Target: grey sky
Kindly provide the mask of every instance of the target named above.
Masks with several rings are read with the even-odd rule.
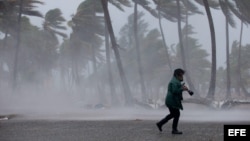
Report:
[[[216,34],[217,54],[217,67],[221,66],[225,67],[225,63],[226,59],[225,54],[226,49],[225,48],[226,43],[225,42],[225,19],[220,10],[212,10],[212,15],[214,19],[215,29]],[[203,10],[204,15],[198,15],[190,17],[189,22],[194,28],[194,30],[197,34],[194,35],[194,37],[199,38],[199,43],[203,45],[203,48],[207,50],[211,55],[211,44],[209,26],[207,20],[206,14],[203,7],[201,7],[202,12]],[[39,10],[44,14],[50,9],[59,8],[62,10],[64,17],[68,20],[70,19],[71,15],[75,13],[78,6],[83,0],[67,0],[58,2],[54,0],[43,0],[46,4],[39,6]],[[126,12],[122,12],[112,6],[109,6],[113,25],[116,36],[118,36],[120,28],[127,22],[127,16],[133,12],[133,8],[126,8]],[[168,22],[163,20],[163,26],[166,38],[167,44],[169,45],[178,43],[178,39],[177,24]],[[240,30],[240,23],[241,22],[237,21],[237,27],[234,29],[230,28],[230,40],[231,44],[234,40],[239,40]],[[146,21],[150,23],[150,28],[158,28],[158,20],[154,18],[145,11],[146,16],[145,17]],[[39,26],[42,24],[42,20],[37,18],[32,18],[32,22]],[[249,37],[248,32],[249,34],[249,29],[245,28],[243,37]],[[248,43],[247,39],[243,39],[243,45]],[[140,7],[139,10],[143,10]],[[211,60],[211,57],[207,58]]]

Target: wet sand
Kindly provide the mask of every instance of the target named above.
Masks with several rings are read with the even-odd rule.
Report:
[[[0,140],[3,141],[223,141],[223,135],[224,137],[223,128],[224,124],[250,124],[250,122],[194,122],[180,121],[179,126],[179,130],[183,131],[183,135],[171,135],[171,127],[172,121],[170,121],[165,125],[163,127],[163,132],[161,133],[157,130],[155,123],[158,121],[152,120],[100,120],[96,121],[92,120],[91,121],[85,120],[17,120],[12,120],[0,121]]]

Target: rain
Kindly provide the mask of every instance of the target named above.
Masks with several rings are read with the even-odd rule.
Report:
[[[12,127],[19,132],[18,122],[28,126],[32,122],[41,132],[46,131],[38,124],[42,123],[53,122],[52,126],[56,124],[64,125],[70,128],[78,128],[78,126],[67,122],[86,124],[86,130],[92,127],[88,122],[92,123],[98,127],[99,123],[104,125],[95,131],[106,130],[111,132],[116,131],[117,127],[127,123],[125,131],[137,126],[134,122],[140,122],[140,126],[147,131],[145,136],[153,140],[176,140],[170,136],[158,135],[158,129],[154,124],[169,113],[165,103],[169,80],[173,78],[173,73],[176,68],[185,69],[184,84],[195,93],[191,95],[184,90],[183,95],[183,109],[181,113],[179,126],[183,128],[183,132],[192,132],[186,128],[191,125],[198,138],[187,135],[182,136],[198,140],[207,139],[210,135],[199,136],[199,127],[204,126],[204,133],[214,129],[215,137],[208,139],[213,140],[223,139],[223,125],[229,123],[250,124],[250,78],[250,64],[248,60],[250,56],[249,30],[250,16],[247,11],[250,6],[249,1],[245,0],[240,1],[232,0],[143,0],[84,0],[64,1],[36,0],[0,0],[0,132],[7,133],[0,136],[0,140],[6,140],[11,139],[11,133],[8,129]],[[131,135],[127,140],[146,140],[142,137],[137,138]],[[164,130],[171,131],[171,121]],[[118,125],[111,130],[106,124]],[[29,136],[25,136],[24,140],[33,140]],[[61,139],[51,137],[52,141]],[[22,136],[22,132],[16,136]],[[23,140],[18,138],[12,140]],[[210,122],[213,126],[209,127]],[[106,140],[110,140],[107,136]]]

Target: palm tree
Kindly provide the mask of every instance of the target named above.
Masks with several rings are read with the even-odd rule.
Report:
[[[142,40],[141,38],[143,49],[142,47],[140,51],[142,55],[142,64],[144,65],[145,83],[147,87],[148,95],[149,102],[155,102],[160,99],[161,99],[161,96],[162,92],[160,92],[161,89],[166,87],[166,83],[167,83],[169,77],[167,76],[172,76],[172,72],[165,70],[168,70],[168,62],[166,59],[166,54],[164,44],[163,46],[161,35],[158,29],[151,29],[153,30],[149,30],[145,36],[142,36]],[[138,64],[134,63],[135,67]],[[130,68],[136,68],[132,66],[131,66]],[[136,74],[135,76],[132,78],[136,78]],[[165,93],[164,91],[164,95],[165,97]]]
[[[70,21],[71,27],[73,31],[71,36],[72,42],[74,41],[79,42],[79,43],[78,47],[83,48],[84,48],[86,57],[85,59],[89,58],[93,59],[90,61],[92,62],[93,70],[94,75],[97,75],[97,65],[98,61],[96,60],[101,60],[103,59],[98,56],[102,56],[100,54],[100,47],[102,43],[102,40],[100,36],[104,36],[104,28],[103,21],[104,21],[102,16],[99,16],[95,13],[102,12],[101,4],[100,1],[94,0],[94,1],[88,0],[83,2],[78,6],[76,14],[72,17],[72,20]],[[76,50],[77,50],[76,46],[75,46],[71,49]],[[76,51],[75,53],[80,53]]]
[[[215,93],[216,79],[216,46],[215,31],[213,21],[212,15],[210,10],[208,0],[203,0],[204,5],[207,15],[210,27],[211,40],[212,50],[212,61],[211,76],[209,88],[207,98],[214,98]]]
[[[248,23],[249,25],[250,21],[250,15],[248,11],[249,11],[250,4],[248,0],[242,0],[240,1],[234,0],[235,4],[237,8],[236,9],[232,8],[235,15],[241,20],[245,23]]]
[[[190,89],[191,89],[196,93],[198,92],[196,91],[194,86],[191,80],[190,76],[188,72],[189,70],[187,69],[186,60],[186,56],[184,47],[183,42],[182,36],[181,23],[181,18],[182,20],[181,14],[182,16],[181,11],[181,7],[180,2],[182,1],[178,0],[177,1],[177,10],[178,16],[177,14],[178,19],[177,17],[178,21],[178,29],[179,41],[181,53],[182,65],[183,67],[187,72],[186,76],[188,84],[189,84]]]
[[[0,8],[1,16],[1,20],[2,20],[1,24],[2,24],[1,28],[3,28],[2,30],[5,34],[3,45],[4,49],[6,47],[7,41],[7,37],[9,33],[14,36],[16,36],[16,27],[18,22],[17,21],[18,14],[20,10],[19,6],[20,4],[20,0],[3,0],[5,1],[1,1],[0,4],[1,10]],[[34,16],[43,18],[42,14],[39,11],[33,10],[36,6],[33,4],[42,4],[44,3],[37,0],[24,0],[23,3],[24,7],[23,5],[22,13],[23,15]]]
[[[124,61],[125,72],[127,72],[130,82],[133,82],[133,80],[137,80],[137,75],[138,77],[138,82],[140,83],[135,83],[137,84],[132,86],[137,86],[139,87],[139,91],[141,98],[141,102],[145,103],[147,99],[147,93],[146,88],[145,90],[144,88],[145,92],[143,92],[142,87],[142,79],[145,86],[145,79],[143,79],[147,76],[144,76],[145,72],[145,71],[140,70],[138,66],[139,64],[142,68],[143,61],[141,58],[143,58],[141,50],[146,46],[142,45],[144,47],[139,49],[138,46],[139,43],[142,42],[148,27],[148,23],[146,23],[143,19],[144,13],[142,12],[138,12],[137,16],[137,20],[135,20],[135,18],[134,13],[128,16],[128,21],[121,29],[119,33],[120,33],[119,44],[126,50],[122,52],[121,52],[123,63]],[[131,61],[135,62],[137,64],[132,67],[135,69],[131,69]],[[136,30],[138,32],[135,32],[134,26],[135,22],[136,21],[137,21]],[[142,75],[134,72],[138,72],[139,69],[143,74],[140,74]],[[136,74],[138,74],[132,77],[131,77],[130,73]],[[136,33],[137,38],[133,40],[133,38]],[[145,63],[143,67],[144,68]],[[135,41],[138,40],[137,42]],[[140,63],[137,62],[139,61]],[[130,69],[125,69],[128,68]]]
[[[240,62],[241,62],[241,46],[242,35],[243,27],[243,23],[245,24],[249,24],[250,22],[250,15],[248,11],[249,7],[250,9],[250,5],[249,1],[245,0],[238,1],[236,0],[232,1],[224,0],[225,1],[220,0],[220,4],[223,12],[228,20],[228,23],[233,27],[234,27],[234,23],[231,17],[232,14],[228,12],[232,12],[237,18],[241,20],[241,29],[240,36],[239,51],[240,49],[238,56],[238,71],[239,75],[238,81],[238,85],[242,87],[243,91],[246,92],[244,89],[245,89],[241,82],[241,67],[242,67]],[[228,64],[230,65],[229,58],[227,54],[227,74],[228,74],[230,70]],[[229,83],[227,87],[229,87],[230,83],[228,82]]]
[[[108,0],[102,0],[102,5],[106,22],[108,30],[109,30],[110,38],[111,38],[112,48],[113,48],[116,59],[117,64],[118,66],[119,72],[121,79],[124,92],[125,96],[125,100],[127,105],[131,105],[133,102],[132,98],[132,94],[127,80],[125,75],[123,67],[120,56],[119,52],[118,47],[115,36],[114,35],[113,28],[112,26],[110,17],[108,9]]]
[[[143,71],[141,70],[143,70],[142,66],[141,61],[140,46],[138,38],[138,32],[137,27],[138,29],[137,24],[138,26],[137,20],[138,22],[137,18],[138,20],[137,15],[138,12],[137,7],[137,2],[135,2],[134,11],[134,33],[135,45],[137,56],[138,69],[140,78],[141,89],[142,97],[142,101],[145,102],[146,100],[146,89],[143,75]]]
[[[210,0],[204,0],[202,1],[198,0],[194,0],[198,3],[202,5],[204,5],[208,20],[210,29],[211,39],[212,61],[211,72],[211,76],[210,81],[209,88],[207,96],[207,98],[209,98],[213,99],[215,94],[216,78],[216,45],[215,32],[213,20],[212,15],[210,10],[210,6],[214,8],[214,7],[218,7],[218,5],[216,1]]]
[[[46,40],[45,36],[44,35],[44,31],[42,30],[38,27],[30,23],[30,19],[26,16],[23,16],[21,21],[22,27],[21,31],[22,35],[21,39],[22,41],[20,45],[21,51],[20,49],[18,61],[20,65],[18,65],[18,79],[22,81],[19,82],[32,82],[32,83],[36,82],[36,86],[38,86],[38,84],[45,84],[39,82],[46,82],[43,80],[48,80],[48,78],[52,78],[51,76],[47,77],[48,72],[50,72],[55,66],[54,64],[57,60],[57,55],[56,51],[51,49],[52,48],[45,48],[44,44],[44,40]],[[24,83],[18,83],[18,86],[20,86]],[[11,49],[12,45],[10,48]]]
[[[248,93],[246,88],[244,87],[249,85],[249,75],[248,70],[250,67],[250,63],[248,63],[249,54],[250,48],[249,50],[250,45],[248,44],[244,46],[239,46],[239,45],[241,41],[237,42],[238,41],[234,41],[232,45],[232,50],[230,56],[231,61],[230,61],[232,68],[231,77],[232,75],[233,79],[236,79],[237,81],[232,81],[234,86],[239,94],[240,94],[240,90],[241,88],[244,95],[245,97],[249,96],[249,93]],[[239,68],[238,70],[239,62],[239,56],[241,61],[240,63],[245,65],[243,66],[242,66],[240,74],[239,73]],[[240,78],[241,80],[237,80],[240,77],[238,75],[244,76]],[[241,86],[243,85],[238,83],[244,83],[243,87]],[[238,52],[241,51],[241,53]],[[240,57],[239,55],[240,53]]]
[[[243,26],[243,22],[241,22],[241,26],[240,37],[239,47],[238,54],[238,83],[242,89],[244,94],[246,95],[244,96],[250,96],[250,94],[245,87],[242,77],[242,61],[243,63],[242,58],[242,42]]]
[[[193,27],[190,25],[187,26],[184,26],[182,30],[182,36],[183,40],[185,40],[187,44],[185,44],[185,50],[186,60],[190,60],[187,62],[187,66],[190,66],[195,69],[188,68],[190,69],[190,70],[189,74],[192,81],[195,85],[196,86],[198,86],[197,92],[199,92],[196,94],[202,94],[202,91],[204,91],[204,87],[206,87],[207,80],[208,76],[208,71],[211,65],[209,61],[205,58],[209,56],[207,52],[203,49],[201,49],[201,45],[198,42],[198,40],[191,37],[195,32],[193,31]],[[173,60],[177,60],[176,64],[182,64],[179,62],[182,62],[179,58],[181,58],[181,54],[180,45],[179,43],[177,46],[176,56],[177,58],[175,59]],[[203,87],[203,89],[200,88]]]
[[[37,3],[39,4],[43,4],[42,2],[35,0],[20,0],[18,4],[16,5],[19,9],[18,10],[17,26],[16,30],[17,32],[16,39],[17,37],[16,47],[14,63],[13,74],[13,88],[16,88],[17,84],[17,73],[18,57],[20,45],[21,27],[21,22],[22,14],[33,16],[43,17],[41,13],[40,15],[40,12],[36,11],[35,12],[32,8],[36,7],[33,5]]]
[[[21,25],[21,19],[23,8],[23,0],[20,0],[19,7],[18,21],[17,24],[17,41],[15,55],[14,63],[13,76],[13,88],[16,88],[17,84],[17,71],[18,57],[20,42]]]
[[[163,9],[169,9],[172,7],[166,8],[167,4],[167,2],[170,2],[168,1],[158,0],[154,0],[154,1],[157,5],[158,15],[159,25],[162,38],[164,46],[165,46],[166,55],[168,63],[169,68],[171,72],[173,72],[172,65],[170,58],[170,55],[168,45],[167,47],[165,36],[163,32],[162,21]],[[174,1],[169,1],[172,2]],[[163,7],[165,8],[162,8]]]
[[[240,93],[240,87],[244,85],[241,85],[242,81],[241,68],[241,62],[242,58],[241,60],[242,56],[241,54],[242,50],[242,41],[243,27],[243,21],[241,21],[241,25],[240,36],[239,42],[238,57],[238,74],[237,83],[238,81],[239,95]]]
[[[56,8],[48,11],[45,15],[43,23],[43,31],[44,41],[44,45],[43,47],[46,52],[46,57],[48,57],[44,59],[54,60],[52,59],[61,55],[55,52],[60,49],[57,47],[59,43],[57,36],[57,35],[63,37],[64,39],[67,38],[67,34],[62,31],[67,29],[66,28],[64,25],[63,25],[66,20],[64,18],[60,9]],[[50,75],[50,69],[46,69],[46,67],[43,67],[45,73],[46,71],[47,75]],[[59,61],[61,61],[60,59]]]
[[[140,44],[138,38],[138,9],[137,11],[138,7],[138,4],[142,6],[143,8],[149,12],[154,16],[156,17],[158,16],[155,10],[150,7],[149,4],[150,4],[149,1],[145,0],[133,0],[134,4],[135,2],[134,9],[134,35],[135,39],[136,49],[137,56],[138,68],[140,79],[141,86],[141,90],[143,98],[144,103],[147,98],[146,97],[146,89],[144,80],[142,64],[141,63],[141,59],[140,50],[139,52],[140,48]]]
[[[64,31],[66,30],[66,26],[63,25],[65,21],[66,21],[62,15],[62,13],[60,9],[56,8],[48,11],[45,15],[43,23],[43,28],[45,41],[45,45],[44,47],[54,50],[56,50],[56,48],[55,48],[58,44],[59,42],[57,36],[57,35],[63,37],[64,39],[67,38],[67,34],[62,31]]]
[[[10,14],[12,10],[13,12],[13,6],[12,8],[11,3],[6,0],[5,1],[1,1],[0,6],[1,4],[0,8],[1,6],[1,27],[5,28],[1,30],[5,33],[5,35],[3,43],[3,50],[6,47],[7,41],[8,32],[9,28],[8,24],[10,23],[10,20],[8,20],[13,18],[10,18]]]
[[[183,41],[181,35],[182,35],[181,30],[181,21],[183,21],[184,20],[183,15],[186,14],[184,15],[195,13],[201,14],[201,13],[198,9],[192,2],[185,0],[179,0],[175,1],[167,0],[154,0],[154,1],[157,5],[158,12],[160,16],[158,17],[163,17],[170,21],[175,22],[177,21],[178,23],[178,29],[180,45],[181,51],[183,52],[181,58],[182,56],[182,64],[183,68],[187,71],[189,71],[188,67],[186,65],[185,53],[184,48]],[[188,75],[190,73],[187,73],[187,79],[189,85],[191,89],[193,89],[195,92],[195,89],[193,85],[189,76]],[[159,20],[159,22],[162,34],[163,36],[162,28],[160,22],[162,20]],[[186,11],[181,10],[183,9],[186,9]],[[167,50],[167,54],[169,54],[168,52]],[[170,61],[169,64],[171,64]],[[189,11],[191,12],[188,12]]]
[[[244,24],[250,24],[250,15],[248,11],[250,7],[250,5],[249,1],[243,0],[239,1],[235,0],[235,7],[234,7],[230,5],[233,12],[241,21],[240,37],[239,42],[238,60],[238,84],[242,89],[245,94],[245,95],[249,95],[249,91],[248,93],[242,81],[242,56],[241,58],[242,50],[242,40],[243,28]]]
[[[109,84],[110,94],[112,98],[111,101],[113,105],[117,106],[119,103],[117,98],[116,91],[115,87],[114,80],[112,73],[111,66],[111,52],[110,48],[111,50],[110,44],[109,31],[107,27],[107,23],[105,21],[105,41],[106,57],[107,68],[108,76]],[[101,12],[103,12],[103,8],[101,6]],[[101,4],[100,2],[99,4]],[[119,5],[118,3],[117,5]]]
[[[242,58],[242,42],[243,26],[243,22],[241,22],[240,38],[239,41],[238,57],[238,64],[237,69],[238,67],[237,71],[238,75],[238,82],[239,88],[241,87],[245,96],[249,96],[250,94],[245,87],[244,82],[243,84],[242,73],[242,61],[243,63]]]
[[[67,34],[64,33],[58,30],[66,30],[66,27],[63,25],[62,24],[66,21],[63,16],[62,18],[62,13],[60,9],[56,8],[56,9],[49,10],[45,15],[43,25],[43,29],[48,32],[51,36],[55,37],[57,35],[64,37],[62,38],[67,38]]]
[[[111,67],[111,57],[110,52],[111,54],[110,47],[110,42],[109,33],[107,28],[107,24],[105,22],[105,41],[106,57],[107,69],[109,82],[111,97],[112,95],[112,104],[117,105],[118,103],[115,93],[115,90],[113,78]]]
[[[92,65],[93,70],[89,76],[87,80],[91,80],[86,83],[91,84],[92,91],[100,94],[100,98],[104,98],[103,94],[104,85],[101,84],[100,77],[100,71],[98,71],[98,68],[103,61],[104,59],[102,52],[101,45],[103,44],[103,40],[100,36],[105,36],[104,18],[103,16],[99,16],[98,13],[103,13],[101,5],[101,2],[98,0],[88,0],[83,2],[78,6],[76,14],[72,17],[71,26],[73,31],[71,40],[72,44],[77,44],[78,41],[78,45],[76,45],[72,46],[72,50],[74,54],[72,54],[72,58],[76,60],[73,67],[74,69],[75,75],[78,81],[79,73],[78,71],[79,69],[77,61],[81,59],[76,59],[77,56],[84,55],[84,60],[90,63],[84,64],[87,65]],[[81,50],[80,49],[85,51],[80,54],[77,50]],[[81,60],[80,64],[83,64],[82,60]]]
[[[230,98],[231,94],[231,81],[230,72],[231,66],[230,68],[229,52],[229,24],[233,27],[235,27],[235,23],[232,17],[232,14],[230,10],[230,2],[227,0],[219,0],[220,6],[224,15],[225,15],[226,25],[226,58],[227,74],[227,98]]]

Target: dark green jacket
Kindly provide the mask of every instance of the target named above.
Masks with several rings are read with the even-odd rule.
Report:
[[[182,93],[183,89],[182,91],[182,86],[181,81],[180,81],[175,77],[173,77],[171,81],[170,81],[168,85],[168,89],[165,101],[165,105],[168,107],[171,107],[183,110],[182,102],[183,98]]]

